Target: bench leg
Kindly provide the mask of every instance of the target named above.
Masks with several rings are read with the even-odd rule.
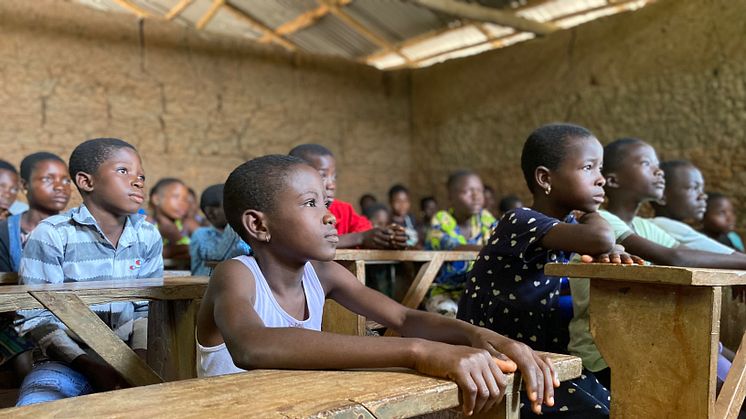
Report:
[[[196,318],[199,306],[199,300],[170,300],[168,301],[151,301],[149,306],[148,323],[148,346],[147,357],[148,363],[167,381],[188,379],[196,377],[196,347],[195,332]]]
[[[366,334],[365,321],[365,317],[356,315],[332,300],[325,301],[322,323],[322,331],[348,335],[354,335],[363,336]],[[355,261],[353,262],[338,262],[342,264],[356,276],[361,283],[365,284],[365,261]]]

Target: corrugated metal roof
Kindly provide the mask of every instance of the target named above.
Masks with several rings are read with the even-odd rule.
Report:
[[[314,53],[343,56],[344,57],[350,58],[368,55],[378,50],[378,46],[365,38],[365,37],[343,23],[340,19],[331,15],[327,15],[321,19],[315,24],[307,28],[288,36],[288,38],[304,50]]]
[[[454,17],[444,17],[424,8],[405,2],[387,0],[389,1],[354,1],[343,9],[352,17],[392,43],[400,42],[435,29],[445,26],[448,22],[453,21]]]
[[[254,17],[273,29],[285,23],[292,20],[302,14],[318,7],[320,5],[314,0],[230,0],[232,4],[248,12]]]

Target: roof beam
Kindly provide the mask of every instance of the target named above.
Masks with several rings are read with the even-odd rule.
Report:
[[[413,0],[418,4],[427,8],[463,18],[498,24],[498,25],[510,27],[520,31],[530,32],[541,35],[545,35],[553,32],[559,29],[556,25],[549,23],[545,23],[523,18],[512,13],[499,10],[475,4],[468,4],[460,1],[452,0]]]
[[[246,23],[254,29],[261,33],[264,36],[268,36],[272,42],[282,46],[288,50],[293,51],[297,50],[297,46],[274,31],[274,30],[258,20],[243,10],[224,0],[215,0],[216,1],[224,1],[223,7],[239,19]]]
[[[206,13],[197,21],[195,25],[197,29],[201,30],[205,28],[219,10],[225,3],[225,0],[213,0],[213,1]]]
[[[181,14],[185,8],[189,6],[195,0],[181,0],[169,10],[164,17],[167,20],[172,20]]]
[[[275,28],[274,31],[277,35],[286,36],[304,29],[312,25],[331,12],[328,6],[322,4],[318,7],[312,10],[305,12]],[[338,0],[337,3],[340,7],[348,4],[353,0]],[[264,43],[271,42],[271,38],[265,35],[260,38],[259,41]]]
[[[113,0],[116,4],[125,9],[136,15],[140,18],[143,18],[153,16],[149,12],[137,5],[132,3],[128,0]]]

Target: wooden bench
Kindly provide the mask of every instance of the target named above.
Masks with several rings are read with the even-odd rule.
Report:
[[[546,275],[590,278],[590,327],[595,343],[612,371],[612,393],[611,416],[615,418],[736,418],[746,393],[746,346],[743,339],[729,374],[719,396],[716,401],[716,379],[722,287],[746,284],[746,271],[670,267],[597,264],[548,264],[545,268]]]
[[[145,417],[280,417],[284,418],[319,417],[368,418],[412,417],[447,410],[447,417],[459,417],[452,412],[459,407],[459,390],[454,382],[420,375],[410,370],[386,370],[322,371],[259,370],[239,374],[181,381],[90,395],[24,407],[0,410],[0,416],[22,418],[69,416],[102,417],[129,417],[134,414]],[[519,376],[510,374],[508,378],[505,401],[491,411],[475,417],[518,418],[519,402],[518,393],[521,383]],[[578,377],[582,371],[580,359],[564,355],[556,355],[552,358],[561,382]]]
[[[195,342],[194,334],[198,301],[204,294],[208,281],[208,277],[175,277],[160,279],[144,279],[129,281],[110,281],[82,282],[47,285],[9,285],[0,287],[0,312],[46,308],[61,320],[93,350],[111,365],[132,385],[145,385],[170,380],[191,378],[195,376]],[[148,365],[143,361],[123,342],[89,309],[87,305],[120,301],[136,301],[151,300],[148,321]]]

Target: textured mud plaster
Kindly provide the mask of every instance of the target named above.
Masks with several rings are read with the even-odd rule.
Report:
[[[68,156],[76,144],[89,137],[118,136],[136,145],[142,154],[149,185],[162,176],[178,176],[198,191],[210,184],[223,181],[236,165],[249,158],[269,153],[287,153],[291,147],[303,142],[320,142],[331,148],[338,156],[340,198],[354,200],[365,190],[383,196],[391,182],[410,182],[410,90],[408,73],[384,73],[362,65],[336,60],[291,54],[274,47],[251,46],[240,40],[210,36],[174,23],[140,21],[129,15],[99,12],[71,2],[55,0],[8,0],[0,2],[0,143],[3,151],[0,157],[17,164],[24,155],[43,149]]]
[[[542,39],[416,71],[412,76],[413,126],[413,149],[415,153],[427,153],[428,159],[414,159],[413,182],[418,190],[436,190],[445,198],[444,184],[448,171],[471,166],[484,176],[485,182],[496,186],[498,193],[516,193],[529,199],[520,169],[520,148],[528,134],[539,125],[554,121],[569,121],[588,126],[604,144],[620,136],[635,136],[647,140],[657,148],[662,159],[689,158],[703,169],[709,190],[718,190],[735,196],[743,215],[746,208],[746,51],[742,43],[746,34],[746,2],[725,0],[662,0],[639,11],[609,17]],[[740,226],[743,230],[746,216],[741,216]]]

